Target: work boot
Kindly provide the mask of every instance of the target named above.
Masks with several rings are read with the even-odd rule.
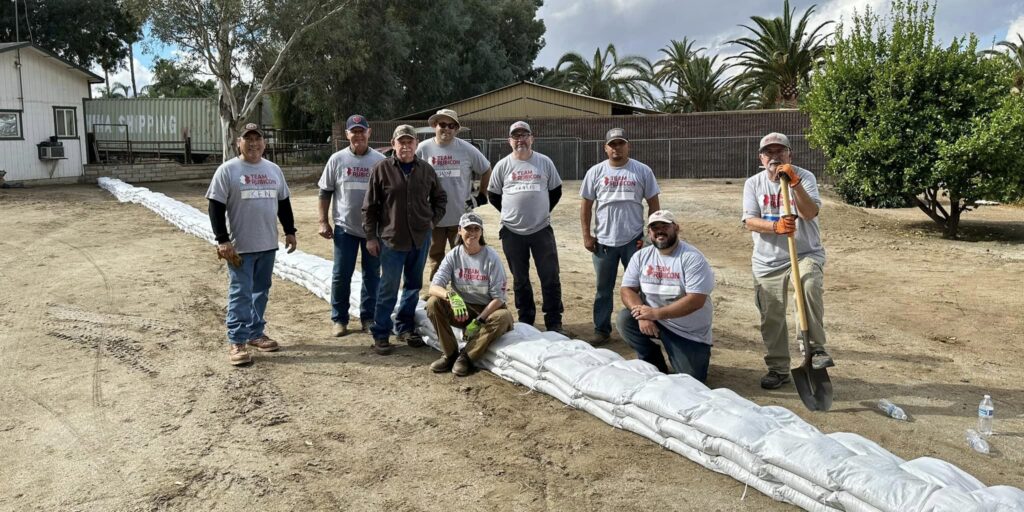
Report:
[[[413,331],[409,331],[402,333],[398,334],[398,341],[407,343],[408,346],[414,348],[420,348],[426,345],[421,336]]]
[[[611,338],[609,333],[597,332],[595,331],[594,335],[588,342],[594,347],[598,347],[607,344]]]
[[[231,343],[229,350],[229,361],[231,365],[236,366],[250,364],[252,361],[251,357],[244,344],[237,344]]]
[[[813,369],[820,370],[835,366],[833,359],[823,348],[819,348],[812,351],[811,364]]]
[[[437,360],[430,365],[430,370],[435,373],[445,373],[451,371],[458,355],[457,352],[449,355],[443,355]]]
[[[763,389],[778,389],[784,384],[790,381],[790,377],[788,373],[780,373],[770,369],[767,374],[761,379],[760,384]]]
[[[370,332],[370,328],[373,322],[372,319],[361,319],[360,322],[361,328],[361,332],[366,333]]]
[[[258,338],[252,339],[248,341],[248,345],[252,346],[263,352],[273,352],[279,350],[280,346],[276,341],[265,335],[263,335]]]
[[[339,323],[338,322],[333,323],[332,336],[337,337],[341,337],[346,336],[349,332],[346,324]]]
[[[470,358],[463,352],[459,354],[452,367],[452,373],[461,378],[468,375],[473,371],[474,366]]]
[[[390,343],[387,338],[382,338],[378,339],[374,339],[374,343],[372,348],[376,354],[380,355],[387,355],[391,354],[394,348],[394,345]]]

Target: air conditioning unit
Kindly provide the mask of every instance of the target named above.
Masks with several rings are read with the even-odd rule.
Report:
[[[60,142],[53,142],[47,141],[37,145],[39,159],[44,160],[49,160],[66,159],[64,145]]]

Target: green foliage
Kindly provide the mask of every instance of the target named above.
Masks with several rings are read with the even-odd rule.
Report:
[[[757,94],[763,97],[768,106],[775,107],[780,101],[784,107],[793,108],[797,107],[800,87],[809,82],[811,72],[828,51],[824,41],[828,35],[820,32],[833,22],[828,20],[811,30],[808,26],[809,20],[816,6],[809,7],[793,26],[794,11],[789,8],[789,0],[784,0],[783,16],[770,19],[758,16],[750,17],[756,27],[741,25],[754,35],[730,41],[747,49],[733,58],[743,71],[737,78],[736,84],[751,94]]]
[[[979,151],[977,146],[991,134],[982,128],[991,123],[996,112],[1020,103],[1006,102],[1009,91],[1006,66],[998,60],[981,58],[976,51],[977,39],[973,36],[954,40],[946,49],[934,42],[934,7],[926,2],[894,0],[888,21],[869,11],[854,17],[851,27],[839,26],[833,51],[826,58],[820,76],[816,76],[804,105],[811,118],[809,141],[829,157],[828,169],[836,178],[836,190],[849,203],[874,207],[899,207],[915,204],[946,229],[947,236],[955,236],[960,213],[970,208],[986,189],[967,185],[1010,170],[983,159],[994,154]],[[970,166],[948,159],[955,155],[976,158]],[[1013,139],[1014,132],[1006,133],[1010,144],[1024,145],[1024,139]],[[948,211],[939,203],[945,193],[951,203]],[[1011,127],[1015,118],[1007,114],[1002,122]]]
[[[581,94],[617,102],[650,105],[656,102],[650,88],[661,89],[655,78],[651,63],[647,59],[637,56],[625,56],[620,59],[613,44],[609,44],[602,54],[600,48],[596,49],[592,60],[588,61],[579,54],[574,52],[566,53],[561,57],[555,67],[558,76],[555,81],[557,87]]]
[[[1005,47],[1005,51],[993,49],[986,50],[982,53],[986,55],[990,55],[998,59],[1002,59],[1012,70],[1012,81],[1018,92],[1024,91],[1024,35],[1018,34],[1018,42],[1007,40],[1001,41],[995,45]]]
[[[185,63],[179,63],[158,57],[154,61],[154,74],[152,83],[144,88],[140,96],[145,96],[153,98],[194,98],[199,97],[208,98],[217,97],[217,88],[213,80],[201,80],[196,77],[197,70],[196,66]]]
[[[80,66],[88,68],[93,64],[98,64],[104,69],[117,70],[128,55],[127,43],[136,41],[140,38],[141,22],[122,8],[121,2],[110,0],[18,0],[18,16],[21,41],[28,41],[30,37],[33,42]],[[15,42],[15,4],[9,1],[0,0],[0,42]]]

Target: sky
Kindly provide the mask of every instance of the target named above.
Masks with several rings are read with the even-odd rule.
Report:
[[[533,65],[553,67],[565,52],[578,52],[589,60],[597,48],[604,49],[610,42],[615,45],[619,56],[638,55],[655,61],[661,57],[660,49],[668,45],[671,40],[686,37],[696,42],[695,47],[706,47],[708,55],[719,55],[719,62],[740,52],[741,48],[726,42],[750,34],[741,24],[750,24],[750,16],[774,17],[782,14],[782,0],[730,0],[724,1],[686,0],[547,0],[537,13],[546,24],[545,45]],[[982,48],[991,47],[994,42],[1009,39],[1016,40],[1016,34],[1024,34],[1024,0],[938,0],[936,12],[936,36],[944,44],[971,31],[978,36]],[[849,19],[855,9],[862,12],[866,6],[877,12],[888,12],[889,0],[791,0],[797,19],[812,5],[816,5],[812,26],[827,20]],[[139,88],[152,82],[152,63],[155,56],[144,52],[138,44],[135,54],[136,83]],[[126,68],[110,75],[110,81],[131,84],[129,72]],[[165,58],[173,56],[173,49],[164,47],[159,54]],[[103,77],[103,70],[95,69],[96,73]]]

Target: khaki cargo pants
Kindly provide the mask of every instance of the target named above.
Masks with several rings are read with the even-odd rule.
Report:
[[[469,313],[469,320],[463,322],[454,322],[454,314],[449,301],[432,296],[428,300],[426,306],[426,313],[432,323],[437,334],[444,354],[452,355],[458,352],[458,343],[452,331],[452,325],[464,328],[470,319],[474,318],[482,312],[485,306],[466,303]],[[480,332],[476,339],[466,344],[465,351],[471,361],[478,362],[486,351],[491,342],[510,330],[514,324],[511,312],[504,306],[491,314],[481,327]]]
[[[788,343],[789,334],[787,319],[787,310],[790,294],[790,266],[763,276],[754,276],[755,302],[760,313],[760,329],[767,353],[764,359],[768,369],[784,374],[790,373],[791,361]],[[799,261],[800,274],[806,300],[809,341],[812,350],[824,347],[826,339],[823,323],[824,308],[823,297],[823,266],[810,258],[805,257]],[[793,309],[795,322],[799,331],[799,320],[794,303]]]

